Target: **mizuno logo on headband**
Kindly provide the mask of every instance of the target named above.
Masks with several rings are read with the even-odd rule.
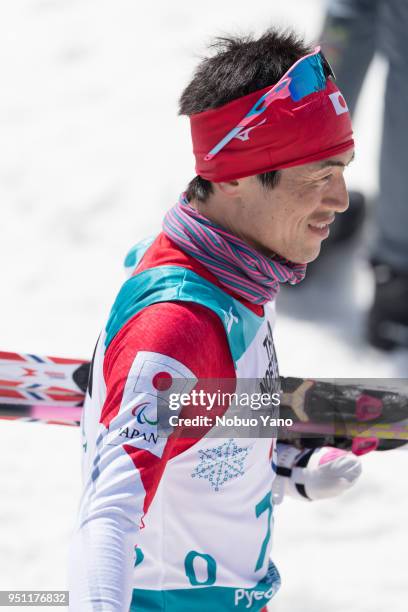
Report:
[[[253,126],[248,128],[244,129],[235,136],[235,138],[237,138],[241,140],[241,141],[245,141],[249,140],[249,133],[257,127],[263,124],[267,121],[266,117],[264,120]]]

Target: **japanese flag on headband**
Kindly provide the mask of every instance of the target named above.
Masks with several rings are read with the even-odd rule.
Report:
[[[203,178],[215,182],[227,181],[275,170],[301,165],[329,158],[345,151],[354,145],[351,120],[344,97],[331,79],[327,79],[325,88],[297,100],[282,91],[259,117],[255,117],[245,126],[214,156],[208,154],[235,126],[239,125],[243,118],[262,96],[270,90],[270,86],[233,101],[221,107],[190,116],[193,150],[196,161],[196,173]]]

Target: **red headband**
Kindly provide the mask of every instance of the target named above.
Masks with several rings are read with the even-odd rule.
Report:
[[[220,141],[231,128],[239,123],[248,111],[264,93],[270,90],[270,86],[238,99],[221,107],[190,116],[193,150],[196,161],[196,173],[203,178],[215,182],[227,181],[279,169],[296,166],[331,157],[351,148],[353,144],[351,120],[345,100],[332,80],[328,78],[325,90],[310,94],[296,103],[290,97],[275,100],[260,117],[255,119],[248,127],[243,129],[216,155],[208,161],[204,159],[215,144]]]

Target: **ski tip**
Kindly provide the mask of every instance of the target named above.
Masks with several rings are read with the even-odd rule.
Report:
[[[360,456],[376,450],[378,448],[379,442],[378,438],[374,437],[355,437],[352,442],[352,446],[351,450],[356,456]]]

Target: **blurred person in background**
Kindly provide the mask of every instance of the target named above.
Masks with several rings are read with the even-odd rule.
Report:
[[[386,85],[380,164],[380,189],[375,214],[376,239],[372,252],[372,263],[375,276],[375,294],[368,318],[368,339],[372,345],[385,350],[408,346],[408,109],[408,0],[329,0],[327,14],[321,37],[322,47],[334,71],[337,81],[346,99],[350,111],[353,116],[365,76],[375,53],[382,50],[390,64]],[[350,211],[355,213],[349,218],[340,218],[335,232],[343,237],[353,232],[355,225],[361,217],[359,210],[358,194],[350,194]]]
[[[263,610],[280,586],[280,574],[270,558],[273,507],[286,493],[305,501],[332,497],[352,487],[361,472],[360,460],[352,453],[328,447],[307,449],[279,443],[272,437],[204,437],[182,436],[177,429],[168,436],[158,435],[158,402],[165,392],[187,394],[209,380],[233,382],[233,392],[243,379],[252,381],[255,394],[264,386],[269,394],[278,385],[279,373],[273,339],[274,303],[281,283],[297,284],[304,278],[307,263],[315,259],[334,219],[348,208],[344,172],[354,155],[351,119],[320,48],[312,49],[294,35],[270,30],[258,39],[249,37],[223,38],[213,45],[213,54],[202,60],[180,99],[180,114],[190,117],[197,175],[163,220],[163,230],[156,238],[142,242],[125,259],[129,277],[119,292],[106,325],[96,345],[82,420],[83,491],[70,553],[70,609],[75,611],[148,612]],[[183,409],[183,416],[209,415],[207,406],[194,404]],[[212,408],[218,414],[231,414],[223,404]]]

